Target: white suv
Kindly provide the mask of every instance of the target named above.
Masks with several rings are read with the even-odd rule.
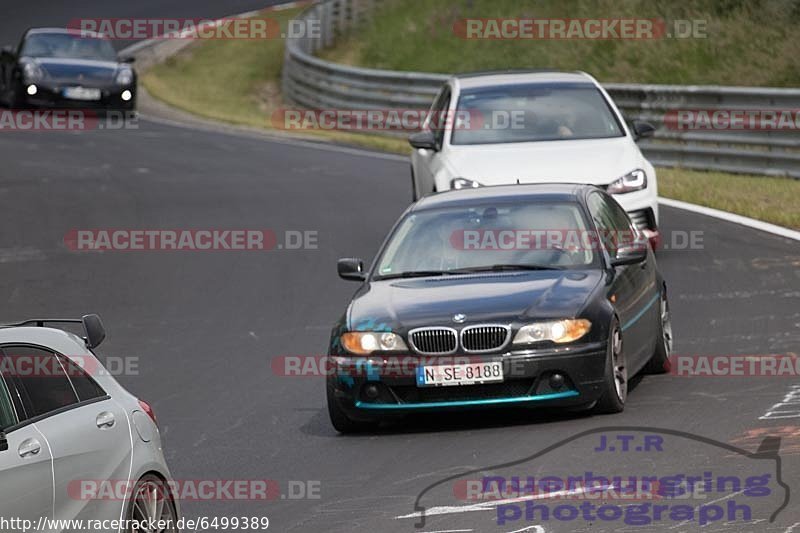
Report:
[[[614,102],[594,78],[582,72],[530,71],[508,71],[500,73],[480,73],[454,76],[446,82],[436,97],[421,131],[410,136],[413,199],[450,189],[520,183],[565,182],[594,184],[611,193],[656,247],[659,241],[656,173],[653,166],[644,158],[635,141],[653,135],[654,126],[635,120],[630,129]]]

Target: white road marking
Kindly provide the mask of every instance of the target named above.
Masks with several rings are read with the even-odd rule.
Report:
[[[543,494],[532,494],[519,497],[461,506],[446,506],[432,507],[424,512],[425,517],[429,516],[491,510],[502,505],[549,498],[576,495],[585,493],[590,487],[583,487],[567,491],[560,491]],[[395,519],[419,518],[424,515],[420,512],[416,512],[405,515],[396,516]],[[614,488],[611,486],[600,487],[601,490]],[[597,490],[597,488],[591,488],[591,490]]]
[[[659,197],[658,200],[659,204],[684,210],[720,219],[769,233],[795,240],[800,241],[800,232],[740,215],[676,200]]]
[[[520,529],[509,532],[510,533],[520,533],[528,531],[534,531],[537,533],[545,533],[545,529],[542,526],[538,525],[532,525],[534,526],[530,526]]]

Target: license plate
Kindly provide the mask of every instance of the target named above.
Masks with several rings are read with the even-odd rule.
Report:
[[[100,100],[101,96],[101,92],[100,89],[79,87],[70,87],[64,89],[62,94],[66,98],[77,100]]]
[[[502,362],[487,362],[483,363],[454,364],[421,366],[417,368],[417,387],[470,385],[503,381],[503,367]]]

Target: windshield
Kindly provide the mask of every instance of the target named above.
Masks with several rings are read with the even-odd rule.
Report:
[[[116,61],[117,55],[111,43],[105,39],[94,37],[85,37],[77,34],[53,33],[30,34],[25,41],[21,52],[21,56],[74,59],[87,59],[109,61]]]
[[[468,272],[503,270],[551,269],[584,268],[595,263],[597,254],[587,239],[591,237],[579,205],[573,202],[557,203],[544,203],[538,202],[443,208],[409,214],[396,229],[378,261],[375,279],[432,275],[446,275]]]
[[[464,90],[459,99],[455,116],[481,117],[479,121],[470,120],[479,127],[454,126],[450,144],[457,145],[524,142],[572,139],[587,139],[619,137],[624,135],[620,125],[602,94],[594,85],[581,83],[577,84],[527,84]]]

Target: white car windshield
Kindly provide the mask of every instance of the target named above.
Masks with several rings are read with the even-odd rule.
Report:
[[[625,135],[620,124],[601,92],[594,85],[585,83],[555,84],[536,83],[466,89],[461,93],[457,107],[451,141],[452,145],[463,145],[619,137]]]
[[[585,268],[599,259],[592,247],[581,245],[589,234],[578,203],[533,203],[521,202],[433,209],[408,215],[397,228],[379,260],[375,277],[381,279],[422,275],[441,275],[492,270],[520,270]]]

